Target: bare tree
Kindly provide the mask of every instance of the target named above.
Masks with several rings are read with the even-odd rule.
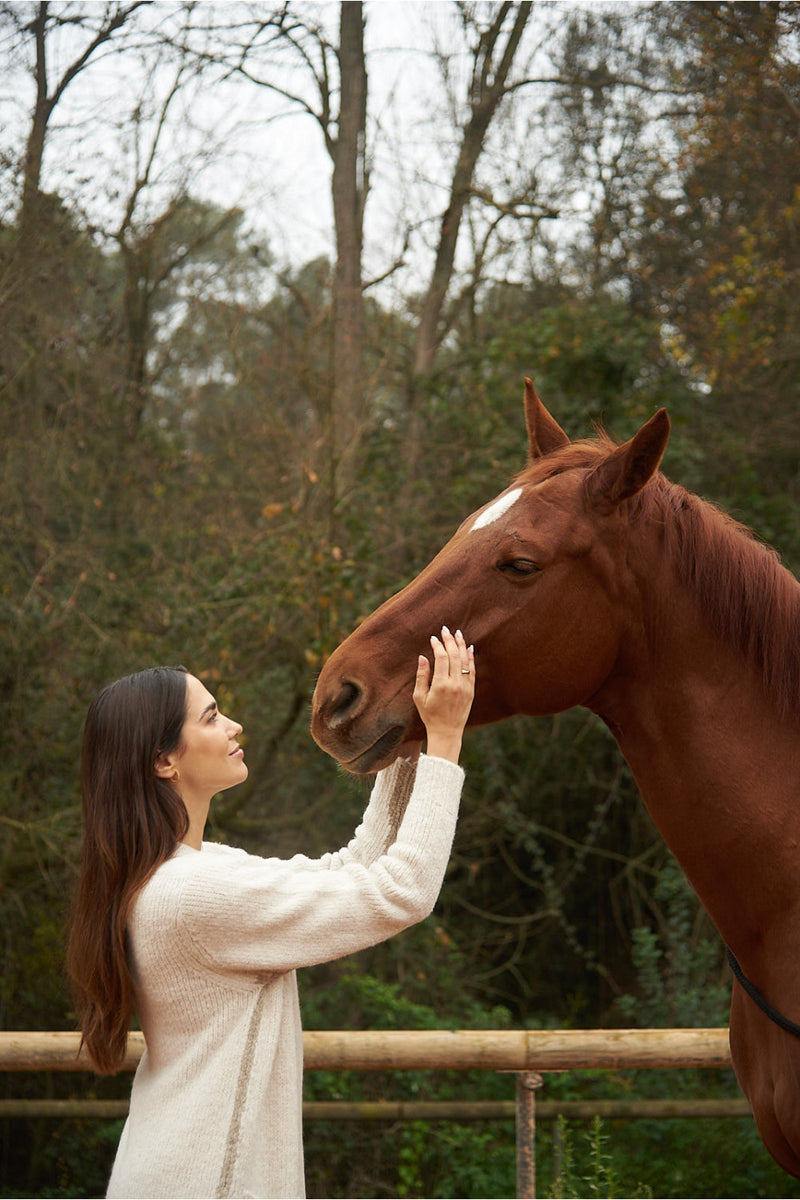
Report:
[[[239,25],[228,25],[218,45],[193,51],[222,69],[222,77],[238,76],[289,102],[293,110],[305,113],[318,123],[332,167],[331,190],[336,247],[331,306],[332,327],[329,386],[320,406],[319,461],[326,475],[325,503],[332,514],[348,486],[366,412],[362,374],[363,311],[362,253],[364,213],[368,187],[366,116],[367,112],[367,76],[364,47],[364,15],[361,0],[340,3],[338,46],[331,38],[319,13],[286,3],[266,15],[259,10]],[[291,67],[301,68],[294,76]]]
[[[533,6],[528,0],[515,4],[507,0],[497,6],[491,23],[479,31],[473,54],[468,101],[468,117],[463,127],[458,155],[452,175],[447,206],[441,218],[437,250],[417,329],[413,369],[416,377],[424,377],[429,373],[446,328],[442,322],[443,309],[452,278],[457,244],[463,215],[470,196],[476,165],[485,144],[487,132],[507,91],[509,75]]]
[[[29,111],[20,162],[20,182],[15,234],[7,239],[1,255],[3,300],[6,310],[4,371],[0,377],[6,399],[29,414],[34,410],[48,421],[59,408],[59,372],[51,359],[65,339],[66,312],[73,298],[71,275],[77,268],[78,224],[57,195],[47,193],[42,184],[43,160],[52,118],[67,92],[109,48],[117,49],[120,32],[143,2],[101,4],[51,4],[44,0],[34,4],[3,4],[0,19],[9,35],[6,43],[10,60],[22,62],[34,85],[33,102]]]
[[[121,439],[137,437],[149,392],[147,361],[153,342],[154,310],[167,284],[183,267],[211,246],[222,232],[237,225],[240,215],[237,209],[219,210],[192,200],[190,190],[192,164],[184,164],[167,200],[154,212],[150,194],[159,184],[159,155],[170,117],[170,111],[185,84],[187,74],[194,73],[180,60],[162,97],[150,109],[144,96],[156,93],[154,78],[146,78],[142,96],[128,122],[135,141],[133,174],[120,220],[109,236],[118,247],[124,270],[124,288],[122,310],[125,347],[125,366],[122,390],[122,411],[118,426]]]
[[[353,1],[340,4],[340,36],[338,54],[340,82],[340,102],[337,135],[333,138],[326,132],[326,141],[333,163],[332,195],[336,241],[336,261],[333,298],[333,374],[329,444],[331,457],[330,472],[334,499],[338,497],[349,477],[364,418],[364,393],[362,372],[363,312],[362,257],[364,211],[368,181],[366,150],[367,78],[364,51],[362,3]]]
[[[6,3],[2,7],[2,15],[14,28],[19,42],[33,41],[33,72],[35,84],[35,99],[24,153],[19,224],[23,242],[36,221],[41,190],[41,172],[48,128],[54,111],[69,87],[89,66],[129,20],[133,13],[144,5],[145,0],[134,0],[130,3],[109,3],[88,6],[51,5],[48,0],[31,6]],[[82,47],[76,42],[74,56],[53,78],[50,68],[49,44],[53,32],[68,27],[73,31],[85,32],[87,39]]]

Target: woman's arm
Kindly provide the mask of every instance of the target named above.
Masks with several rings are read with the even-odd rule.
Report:
[[[198,854],[180,860],[180,869],[186,873],[173,929],[185,946],[191,945],[201,964],[222,974],[288,970],[337,958],[380,942],[428,916],[437,899],[451,849],[464,773],[457,765],[438,758],[423,757],[418,764],[413,790],[394,843],[370,864],[350,860],[336,870],[321,870],[301,858],[285,860]]]
[[[408,802],[394,841],[372,861],[340,852],[337,870],[319,871],[320,860],[310,861],[299,856],[287,862],[246,857],[224,871],[208,860],[194,863],[197,874],[185,887],[182,917],[192,940],[208,965],[224,971],[285,970],[335,958],[381,941],[429,915],[438,896],[451,848],[464,774],[456,761],[474,690],[474,661],[462,636],[443,629],[441,639],[432,638],[434,661],[432,676],[428,662],[421,658],[413,697],[426,727],[429,754],[418,762]],[[388,769],[408,786],[407,767]]]
[[[475,682],[474,653],[459,630],[454,636],[444,626],[439,637],[431,637],[434,660],[433,672],[425,656],[419,656],[413,699],[427,729],[427,755],[458,763],[463,731],[473,700]],[[386,851],[395,838],[413,788],[420,745],[405,746],[410,757],[402,757],[378,774],[362,821],[348,845],[340,850],[304,861],[318,869],[337,869],[351,861],[369,864]]]

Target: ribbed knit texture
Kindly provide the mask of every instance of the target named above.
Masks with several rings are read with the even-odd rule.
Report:
[[[122,1135],[107,1195],[126,1198],[301,1197],[305,1195],[302,1140],[302,1036],[295,968],[335,959],[379,942],[428,916],[436,902],[451,848],[463,778],[462,769],[444,760],[422,756],[416,766],[401,759],[378,776],[362,823],[346,848],[319,858],[266,859],[208,842],[200,852],[182,844],[138,895],[129,925],[131,961],[137,985],[137,1010],[147,1045],[134,1079],[129,1116]]]

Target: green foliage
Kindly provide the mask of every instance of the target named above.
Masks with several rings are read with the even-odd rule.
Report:
[[[553,1132],[537,1130],[537,1193],[555,1198],[628,1197],[684,1197],[689,1193],[707,1197],[795,1197],[798,1193],[796,1182],[781,1172],[764,1152],[749,1120],[727,1119],[600,1121],[596,1117],[590,1125],[559,1119]]]
[[[610,1136],[600,1118],[594,1118],[584,1139],[588,1160],[588,1172],[581,1175],[576,1159],[575,1136],[564,1118],[558,1118],[556,1135],[558,1150],[556,1172],[548,1196],[555,1197],[572,1198],[595,1197],[649,1197],[653,1193],[647,1188],[636,1188],[626,1187],[622,1190],[620,1181],[617,1177],[614,1160],[610,1152]]]
[[[642,1028],[683,1027],[714,1027],[726,1024],[730,995],[724,950],[677,863],[671,859],[664,864],[652,893],[661,906],[661,932],[646,925],[633,930],[632,962],[637,974],[639,994],[619,996],[617,1006],[625,1022]]]
[[[416,1121],[359,1123],[315,1121],[307,1126],[306,1143],[307,1184],[310,1196],[389,1194],[401,1196],[450,1197],[461,1194],[477,1198],[514,1194],[514,1150],[512,1122],[438,1122],[432,1125]],[[451,971],[452,948],[443,944],[434,917],[409,933],[427,945],[427,953],[414,959],[415,974],[420,975],[419,963],[429,963],[434,952],[438,969],[425,979],[430,1002],[408,998],[408,987],[365,973],[361,959],[331,964],[302,973],[301,998],[306,1028],[413,1029],[461,1028],[501,1028],[510,1021],[507,1011],[482,1009],[468,994],[459,996],[441,982]],[[305,1074],[305,1099],[364,1101],[397,1100],[510,1099],[514,1091],[511,1078],[484,1072],[330,1072],[316,1071]],[[447,992],[446,1008],[438,1006],[437,996]],[[406,941],[407,934],[392,944]]]

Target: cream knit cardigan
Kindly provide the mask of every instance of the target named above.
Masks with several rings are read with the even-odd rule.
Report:
[[[300,1197],[305,1195],[302,1140],[302,1034],[294,969],[343,956],[376,943],[427,917],[436,902],[451,848],[463,778],[460,766],[423,755],[416,766],[402,759],[378,775],[361,825],[346,848],[315,860],[299,855],[287,860],[257,857],[229,847],[204,842],[201,852],[182,844],[139,893],[129,924],[132,969],[136,980],[137,1010],[147,1046],[134,1078],[128,1119],[124,1127],[107,1194],[123,1198]]]

